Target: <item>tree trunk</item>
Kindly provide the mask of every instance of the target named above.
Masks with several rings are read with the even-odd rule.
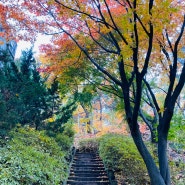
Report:
[[[170,179],[170,172],[169,168],[167,155],[166,153],[167,147],[167,143],[166,139],[162,138],[160,138],[158,142],[158,153],[159,163],[161,176],[162,176],[164,180],[166,185],[170,185],[171,184]]]
[[[87,129],[87,133],[91,133],[93,131],[91,129],[92,125],[92,121],[90,119],[90,113],[89,112],[81,102],[81,105],[85,113],[85,118],[89,118],[89,121],[87,123],[88,128]]]
[[[99,100],[100,112],[100,116],[99,120],[102,121],[102,109],[103,109],[101,97],[101,92],[99,95]]]
[[[167,133],[169,132],[164,132],[164,129],[160,128],[164,125],[164,121],[162,118],[159,123],[158,130],[158,153],[159,165],[160,173],[164,180],[166,185],[170,185],[171,184],[170,177],[170,171],[168,162],[167,151]]]
[[[151,185],[166,185],[153,159],[145,145],[143,141],[138,127],[137,129],[129,129],[131,130],[131,134],[135,143],[135,144],[143,159],[146,165],[151,182]]]
[[[142,78],[138,76],[137,81],[137,88],[135,100],[135,106],[133,110],[131,107],[130,100],[130,96],[129,91],[130,93],[129,86],[129,85],[125,75],[123,72],[124,71],[124,67],[123,63],[124,62],[120,63],[119,62],[120,74],[122,81],[122,90],[124,99],[125,109],[126,116],[130,131],[135,144],[138,150],[144,161],[147,168],[151,183],[151,185],[165,185],[165,183],[160,173],[158,168],[155,163],[155,162],[150,153],[146,147],[143,141],[137,120],[138,120],[139,108],[141,100],[142,88],[141,86]]]

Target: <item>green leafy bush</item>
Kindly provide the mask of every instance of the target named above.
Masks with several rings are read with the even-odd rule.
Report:
[[[170,167],[172,184],[179,185],[184,185],[185,183],[185,160],[184,156],[185,148],[185,139],[184,141],[185,135],[185,118],[184,118],[182,113],[180,112],[176,112],[173,116],[170,127],[169,135],[168,136],[169,144],[169,148],[170,154],[169,152],[170,158]]]
[[[26,128],[17,128],[10,133],[11,139],[6,146],[0,149],[0,184],[3,185],[9,185],[7,184],[16,185],[16,184],[23,185],[56,185],[61,184],[67,177],[68,164],[65,159],[65,152],[61,151],[61,147],[57,144],[54,138],[51,138],[44,134],[44,132],[35,131],[35,130],[28,127]]]
[[[75,134],[75,132],[73,128],[73,124],[71,123],[67,123],[64,125],[64,129],[63,134],[73,139]]]
[[[185,120],[182,114],[178,113],[176,114],[174,114],[171,122],[170,129],[168,137],[168,139],[170,142],[170,147],[176,151],[179,152],[183,152],[184,149],[185,151],[185,143],[184,138],[185,134],[184,130],[185,132]]]
[[[100,140],[99,147],[99,153],[107,169],[113,170],[119,182],[125,184],[143,185],[148,183],[148,179],[147,172],[145,165],[138,152],[131,138],[122,135],[114,134],[108,134],[103,136]]]
[[[56,140],[55,138],[56,141],[63,151],[69,151],[72,145],[73,139],[62,133],[63,134],[57,134],[56,136]]]
[[[62,132],[58,132],[56,133],[50,130],[50,131],[47,130],[46,132],[51,138],[52,136],[61,148],[61,150],[66,152],[66,154],[70,154],[69,153],[72,147],[74,139],[75,132],[73,128],[73,124],[71,123],[67,123],[63,125],[62,128],[63,131]]]

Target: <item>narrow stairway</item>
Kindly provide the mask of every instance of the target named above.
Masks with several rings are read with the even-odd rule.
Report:
[[[110,185],[109,180],[105,171],[104,166],[101,160],[98,155],[98,154],[90,152],[80,153],[82,152],[76,152],[75,156],[74,157],[70,172],[70,175],[67,182],[67,185]]]

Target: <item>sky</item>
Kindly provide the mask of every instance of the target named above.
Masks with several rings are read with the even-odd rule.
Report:
[[[35,41],[33,50],[37,56],[39,53],[39,46],[42,44],[46,44],[50,43],[50,40],[51,36],[42,35],[38,35],[36,42]],[[15,58],[19,58],[21,56],[21,52],[25,50],[30,48],[33,45],[29,42],[25,41],[19,41],[17,44],[17,48],[15,56]]]

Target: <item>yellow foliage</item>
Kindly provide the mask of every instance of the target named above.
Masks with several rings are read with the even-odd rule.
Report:
[[[54,117],[50,117],[52,118],[48,118],[46,121],[51,123],[52,122],[53,122],[57,119]]]
[[[161,109],[157,112],[159,113],[163,113],[164,112],[166,108],[162,107],[164,108],[159,108]]]
[[[80,118],[80,123],[86,123],[90,121],[90,119],[88,118]]]

